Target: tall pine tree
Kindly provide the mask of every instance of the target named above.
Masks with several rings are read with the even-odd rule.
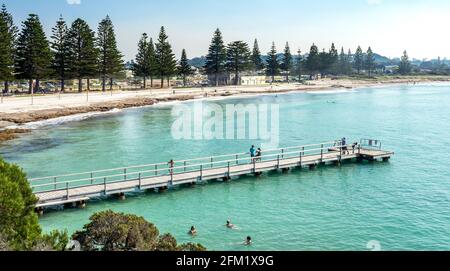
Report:
[[[158,64],[157,59],[155,46],[151,37],[148,46],[148,52],[150,73],[151,86],[153,89],[153,80],[158,74]]]
[[[303,57],[301,53],[302,53],[300,49],[299,49],[297,53],[297,57],[295,61],[295,71],[296,77],[297,75],[299,79],[298,79],[300,83],[302,81],[303,63]]]
[[[406,75],[410,73],[411,71],[411,64],[409,60],[409,57],[406,50],[405,50],[402,57],[401,56],[401,61],[399,67],[399,73],[402,75]]]
[[[289,76],[293,66],[293,59],[292,55],[290,51],[289,43],[287,41],[285,46],[281,68],[285,74],[286,78],[286,81],[289,82]]]
[[[170,87],[170,77],[176,73],[176,61],[170,44],[168,41],[168,37],[165,31],[165,27],[161,27],[160,33],[159,35],[158,42],[156,45],[156,61],[158,68],[158,74],[161,79],[161,89],[164,85],[164,78],[167,78],[168,87]]]
[[[371,76],[373,71],[375,67],[375,61],[372,49],[369,47],[367,51],[366,57],[365,60],[365,67],[368,73],[369,78]]]
[[[53,52],[53,57],[52,66],[53,72],[57,77],[60,81],[60,91],[64,93],[65,87],[65,80],[70,78],[69,74],[70,70],[70,58],[71,54],[70,49],[70,45],[68,35],[68,28],[66,23],[61,16],[52,30],[52,35],[51,48]]]
[[[151,73],[151,66],[149,52],[150,52],[149,48],[148,35],[145,33],[143,33],[141,38],[138,44],[138,52],[135,58],[134,64],[132,68],[135,76],[142,77],[143,79],[143,87],[145,90],[146,86],[146,81],[147,77],[149,77]]]
[[[226,65],[227,57],[226,48],[223,41],[222,35],[219,29],[217,29],[214,34],[211,44],[209,48],[208,54],[206,57],[205,69],[207,74],[215,76],[215,85],[218,86],[219,84],[219,75],[226,71]]]
[[[338,68],[339,55],[334,43],[332,43],[327,61],[328,71],[329,72],[332,74],[337,74]]]
[[[310,74],[311,78],[317,74],[317,73],[320,69],[320,60],[318,48],[315,44],[313,44],[310,49],[309,55],[308,56],[306,60],[306,66]]]
[[[341,74],[347,74],[347,69],[346,71],[347,65],[347,55],[346,55],[343,47],[342,46],[341,51],[339,57],[338,73]]]
[[[254,44],[254,45],[251,57],[252,63],[252,65],[255,71],[259,71],[264,69],[264,64],[261,57],[261,53],[259,47],[257,39],[255,39]]]
[[[347,68],[348,74],[352,74],[353,72],[353,64],[354,60],[353,55],[351,51],[351,49],[349,49],[347,55]]]
[[[178,74],[182,77],[183,81],[183,86],[186,87],[187,83],[187,77],[193,74],[193,70],[191,66],[189,65],[187,56],[186,51],[184,48],[182,51],[180,62],[178,68]]]
[[[13,52],[11,46],[10,46],[12,38],[8,31],[7,25],[4,19],[0,16],[0,81],[7,82],[12,79],[14,62],[13,57]],[[7,87],[5,83],[5,87],[3,93],[7,93]]]
[[[18,28],[14,24],[13,18],[11,14],[7,11],[5,3],[3,4],[0,12],[0,20],[4,22],[0,35],[1,36],[0,43],[0,59],[0,80],[4,80],[4,93],[9,92],[9,81],[13,79],[15,46],[16,41],[18,32]]]
[[[249,69],[251,65],[251,58],[250,60],[251,55],[250,50],[248,44],[242,41],[236,41],[229,44],[227,48],[227,67],[230,72],[234,73],[235,77],[234,78],[234,85],[238,85],[240,81],[240,73]]]
[[[78,91],[82,92],[83,89],[82,80],[92,78],[98,74],[98,51],[95,45],[95,36],[93,32],[85,21],[81,19],[76,19],[72,24],[69,33],[70,50],[71,56],[70,60],[71,66],[71,74],[78,79]],[[89,80],[87,88],[89,91]]]
[[[44,32],[38,16],[34,14],[30,14],[26,21],[23,22],[23,26],[17,42],[15,65],[16,78],[29,80],[29,93],[33,93],[34,90],[39,91],[39,80],[46,77],[50,74],[50,69],[52,56],[49,44]],[[36,85],[33,89],[33,79],[36,79]]]
[[[358,74],[360,74],[360,73],[363,68],[364,59],[363,52],[360,46],[358,46],[358,47],[355,54],[354,59],[354,63],[355,69],[356,69]]]
[[[96,42],[99,53],[99,70],[102,80],[102,91],[105,91],[106,87],[106,79],[109,78],[110,82],[110,91],[113,87],[113,77],[119,73],[119,72],[124,70],[124,64],[122,59],[122,55],[118,49],[113,24],[109,16],[108,16],[100,22],[98,28],[97,38]]]
[[[266,65],[266,69],[267,75],[271,77],[271,82],[272,84],[275,80],[275,76],[278,75],[280,67],[280,64],[278,60],[276,46],[275,47],[275,42],[273,42],[272,45],[271,49],[268,54],[268,57]]]

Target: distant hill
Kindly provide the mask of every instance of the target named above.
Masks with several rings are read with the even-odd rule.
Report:
[[[194,67],[199,68],[203,68],[206,62],[206,57],[204,56],[200,56],[202,57],[196,57],[189,60],[188,59],[188,64]]]
[[[388,65],[392,63],[392,60],[384,56],[374,53],[374,55],[375,63],[384,65]]]

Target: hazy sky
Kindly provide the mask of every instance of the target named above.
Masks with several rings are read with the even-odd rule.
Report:
[[[218,26],[222,31],[225,41],[244,40],[252,46],[256,37],[264,54],[268,51],[272,41],[276,42],[277,47],[280,52],[288,40],[294,52],[300,48],[304,53],[314,41],[320,48],[329,48],[332,41],[336,46],[354,50],[360,44],[365,51],[369,45],[376,52],[389,57],[399,57],[405,48],[412,58],[434,58],[438,56],[450,58],[450,0],[298,0],[2,0],[14,17],[17,25],[21,23],[29,13],[35,13],[39,15],[48,35],[60,14],[70,23],[78,17],[84,18],[95,31],[99,21],[109,14],[115,24],[119,47],[125,55],[127,60],[132,59],[136,53],[136,45],[143,31],[156,38],[161,25],[165,26],[177,57],[180,53],[182,48],[186,48],[189,57],[205,55],[213,33]]]

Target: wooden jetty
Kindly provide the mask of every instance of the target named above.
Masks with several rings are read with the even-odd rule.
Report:
[[[244,153],[224,155],[173,162],[173,166],[168,163],[163,163],[128,167],[88,172],[41,178],[30,179],[30,183],[34,193],[38,199],[36,210],[41,214],[46,207],[62,205],[83,207],[90,198],[101,198],[110,195],[114,195],[121,199],[125,199],[125,193],[143,191],[153,189],[163,191],[173,186],[184,184],[194,184],[211,180],[218,180],[227,181],[234,177],[251,174],[258,175],[268,171],[277,170],[287,171],[292,168],[299,167],[308,167],[312,169],[319,165],[333,164],[338,166],[344,161],[356,161],[360,162],[364,160],[373,161],[379,160],[387,161],[395,154],[390,151],[382,150],[381,141],[377,140],[362,139],[356,146],[354,144],[344,146],[338,141],[310,145],[269,150],[263,150],[262,156],[257,158],[251,158],[249,153]]]

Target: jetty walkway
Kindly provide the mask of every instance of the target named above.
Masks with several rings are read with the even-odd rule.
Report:
[[[111,169],[49,177],[30,179],[31,188],[38,199],[36,210],[42,215],[44,208],[61,205],[84,207],[89,198],[100,198],[111,195],[117,196],[125,200],[125,193],[143,191],[153,189],[163,191],[173,186],[216,180],[228,181],[233,177],[251,174],[260,175],[264,172],[276,170],[287,171],[292,168],[299,167],[309,167],[312,171],[316,166],[330,164],[339,165],[344,161],[351,161],[360,162],[364,160],[373,161],[379,160],[387,161],[395,154],[391,151],[383,150],[380,140],[362,139],[356,147],[352,145],[342,146],[339,140],[335,141],[317,144],[268,150],[263,150],[262,156],[257,159],[252,159],[248,153],[231,154],[180,161],[174,161],[173,167],[168,163],[162,163]]]

